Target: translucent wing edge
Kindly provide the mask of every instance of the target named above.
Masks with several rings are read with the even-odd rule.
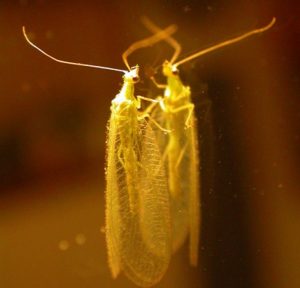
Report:
[[[149,287],[158,283],[166,273],[169,265],[171,254],[171,242],[170,237],[166,242],[167,247],[166,249],[168,252],[161,256],[162,251],[156,251],[147,235],[147,219],[143,219],[142,215],[140,215],[140,232],[144,243],[147,247],[147,252],[148,256],[152,256],[158,258],[160,262],[151,268],[150,275],[146,275],[146,269],[144,273],[140,273],[133,267],[124,262],[123,270],[125,275],[136,284],[142,287]],[[136,145],[141,147],[141,150],[137,149],[137,153],[140,153],[141,166],[140,169],[149,169],[155,159],[161,158],[158,145],[156,142],[156,138],[149,122],[142,118],[139,122],[140,136],[138,142],[142,145]],[[171,230],[168,195],[167,183],[164,172],[159,169],[156,173],[162,173],[161,177],[165,179],[160,191],[165,189],[163,199],[156,199],[163,206],[167,206],[168,212],[164,211],[164,218],[158,221],[165,221],[166,223],[165,228],[166,234],[170,236]],[[146,173],[142,173],[136,183],[138,185],[141,195],[147,191],[152,190],[153,186],[160,186],[155,181],[156,180],[155,172],[147,175],[147,170]],[[149,149],[154,153],[151,158],[146,154]],[[153,195],[153,199],[157,198],[157,194],[161,194],[155,189],[155,195]],[[166,203],[162,204],[167,199]],[[153,151],[151,148],[152,145]]]
[[[197,120],[193,114],[193,122],[190,133],[191,149],[191,164],[190,162],[191,181],[190,185],[191,185],[189,200],[190,205],[189,206],[190,222],[189,227],[190,225],[190,236],[189,234],[190,242],[189,254],[190,262],[191,266],[197,266],[198,262],[199,241],[200,233],[200,173],[199,168],[200,162],[199,155],[197,125]]]
[[[106,190],[105,194],[106,200],[105,219],[106,227],[105,225],[106,242],[108,254],[108,262],[113,279],[118,276],[121,270],[121,265],[120,254],[119,247],[120,249],[119,240],[119,231],[114,231],[118,225],[117,223],[115,227],[116,221],[119,221],[118,216],[118,199],[114,199],[115,196],[114,193],[117,193],[118,188],[116,182],[117,181],[116,177],[117,177],[115,161],[115,148],[117,137],[117,132],[113,117],[111,117],[108,123],[107,139],[106,160]]]

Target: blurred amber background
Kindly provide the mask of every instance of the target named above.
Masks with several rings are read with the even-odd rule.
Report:
[[[202,221],[200,263],[197,269],[189,268],[186,245],[174,256],[166,275],[157,287],[244,287],[300,288],[300,243],[299,150],[299,15],[293,1],[227,1],[99,1],[1,0],[0,5],[0,255],[0,288],[27,287],[135,287],[123,276],[113,281],[107,266],[105,241],[101,228],[104,224],[104,171],[106,124],[110,111],[110,102],[121,86],[121,73],[74,67],[52,62],[25,43],[20,28],[25,25],[35,43],[58,58],[108,66],[124,69],[120,55],[131,43],[150,34],[140,23],[140,16],[146,15],[163,27],[175,22],[179,27],[176,37],[183,47],[183,55],[268,23],[274,15],[278,18],[276,25],[267,32],[182,66],[182,76],[192,89],[199,120],[202,163]],[[143,49],[129,58],[131,65],[138,63],[146,68],[163,61],[172,51],[163,43],[151,49]],[[207,117],[201,117],[202,105],[210,100],[211,104]],[[137,94],[148,94],[146,83],[140,83]]]

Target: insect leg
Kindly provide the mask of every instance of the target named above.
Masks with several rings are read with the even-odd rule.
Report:
[[[161,162],[162,166],[164,166],[167,160],[168,155],[170,147],[170,141],[167,145],[167,146],[164,151],[162,156],[161,159],[160,164]],[[161,168],[160,165],[157,168],[157,169],[154,174],[155,175],[157,175],[159,172]]]
[[[157,82],[154,76],[150,77],[150,78],[156,87],[160,89],[166,89],[167,88],[167,84],[161,84]]]
[[[140,106],[141,100],[147,101],[152,103],[143,111],[143,114],[147,114],[151,113],[151,112],[156,105],[161,103],[163,100],[164,99],[160,96],[159,96],[155,99],[150,98],[142,96],[137,96],[138,102],[138,108],[140,108],[141,104]]]
[[[160,124],[156,121],[147,113],[143,113],[142,115],[138,117],[140,119],[147,118],[156,126],[161,130],[166,133],[171,133],[171,130],[163,128]]]
[[[175,164],[176,170],[180,164],[185,152],[187,148],[187,144],[186,143],[183,149],[181,149],[181,150],[178,158],[176,162],[176,166]]]
[[[193,114],[194,108],[194,104],[190,103],[187,104],[182,106],[178,108],[174,109],[171,110],[172,113],[176,113],[187,109],[188,111],[188,115],[185,122],[185,127],[187,128],[191,127],[191,124],[189,123],[191,120],[191,118]]]

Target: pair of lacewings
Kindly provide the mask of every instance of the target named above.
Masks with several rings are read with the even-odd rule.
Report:
[[[23,26],[23,34],[29,44],[54,61],[66,64],[111,70],[124,73],[122,89],[111,102],[111,115],[108,126],[106,180],[106,225],[105,230],[110,270],[115,279],[122,270],[135,284],[144,287],[148,287],[158,283],[167,270],[171,256],[184,242],[189,235],[189,256],[191,265],[196,267],[198,260],[199,230],[200,223],[199,184],[199,160],[197,139],[196,118],[194,114],[194,105],[191,101],[191,95],[190,88],[182,83],[178,74],[178,66],[212,51],[240,41],[250,36],[264,32],[273,26],[275,22],[275,18],[266,26],[246,33],[195,53],[184,59],[175,63],[181,51],[181,47],[171,35],[177,28],[173,25],[163,30],[147,19],[143,20],[144,24],[154,35],[134,43],[123,53],[123,60],[129,71],[107,67],[66,61],[55,58],[38,47],[29,40]],[[139,66],[130,68],[127,59],[129,55],[138,49],[152,45],[161,40],[165,41],[174,48],[174,53],[171,59],[164,62],[162,72],[168,83],[162,86],[152,79],[155,85],[164,90],[164,96],[153,99],[134,95],[134,86],[139,80]],[[142,99],[151,103],[144,111],[140,111]]]

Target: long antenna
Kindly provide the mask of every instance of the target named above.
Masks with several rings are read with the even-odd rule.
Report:
[[[119,69],[103,66],[94,65],[81,63],[67,61],[56,58],[47,53],[32,42],[29,39],[26,33],[25,27],[23,26],[22,28],[23,34],[26,40],[30,45],[49,58],[55,61],[60,63],[78,66],[80,66],[92,68],[109,70],[124,73],[128,73],[126,72],[128,71]]]
[[[133,43],[122,55],[123,60],[128,69],[130,70],[130,67],[127,60],[128,56],[138,49],[150,46],[160,41],[165,38],[169,37],[172,34],[177,30],[177,26],[175,25],[171,25],[166,28],[167,29],[161,30],[157,33],[151,36]]]
[[[168,43],[174,49],[174,53],[170,61],[171,64],[176,61],[181,52],[181,45],[172,37],[170,36],[164,39],[164,41]],[[153,23],[150,19],[145,16],[144,15],[141,19],[141,20],[145,27],[153,33],[157,33],[161,31],[162,29]]]
[[[250,31],[240,36],[228,40],[220,43],[208,48],[195,53],[174,64],[175,67],[179,67],[178,66],[191,60],[203,55],[218,49],[229,45],[240,41],[253,35],[261,33],[271,28],[274,24],[277,18],[273,17],[270,23],[267,25],[261,28]]]

